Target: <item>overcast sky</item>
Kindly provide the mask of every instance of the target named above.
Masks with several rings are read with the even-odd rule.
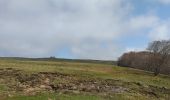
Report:
[[[45,57],[54,56],[63,58],[90,59],[114,60],[118,58],[123,52],[132,51],[137,50],[135,51],[145,50],[149,42],[154,40],[169,39],[170,35],[170,15],[169,11],[170,7],[170,0],[0,0],[0,56],[6,56],[29,57]]]

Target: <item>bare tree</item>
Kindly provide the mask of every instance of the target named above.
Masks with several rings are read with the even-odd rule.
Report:
[[[150,43],[147,49],[150,53],[150,54],[149,58],[150,56],[148,63],[149,67],[154,68],[153,71],[154,71],[154,75],[158,75],[160,73],[161,69],[161,67],[166,66],[166,63],[168,59],[168,55],[170,54],[170,40],[164,40],[160,41],[154,41]]]

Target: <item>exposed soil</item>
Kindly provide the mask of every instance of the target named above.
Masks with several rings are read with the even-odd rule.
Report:
[[[89,93],[107,95],[117,93],[132,92],[136,93],[135,92],[139,93],[143,95],[147,95],[159,98],[159,95],[158,95],[160,92],[164,94],[170,94],[170,89],[169,89],[162,87],[163,88],[152,86],[145,86],[139,83],[131,82],[124,82],[119,80],[107,79],[90,78],[86,77],[81,77],[73,75],[68,74],[64,74],[56,72],[55,73],[49,72],[41,72],[34,74],[30,74],[26,73],[23,71],[10,68],[6,68],[8,69],[0,69],[0,83],[2,84],[6,84],[9,88],[10,91],[18,92],[22,92],[27,95],[33,95],[40,91],[46,91],[59,92],[68,93],[66,92],[73,93],[77,93],[75,94],[82,93]]]

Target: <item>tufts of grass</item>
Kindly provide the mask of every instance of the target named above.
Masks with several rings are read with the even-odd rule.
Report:
[[[147,72],[139,70],[111,65],[104,64],[84,63],[76,62],[65,62],[45,61],[31,61],[21,60],[23,61],[17,60],[11,60],[7,59],[3,60],[0,60],[0,69],[7,68],[12,68],[21,70],[25,73],[32,74],[32,73],[45,72],[56,72],[73,75],[77,76],[79,78],[98,78],[102,80],[108,79],[121,80],[122,83],[117,83],[123,86],[132,86],[127,88],[139,89],[137,85],[133,84],[134,83],[138,83],[144,86],[149,86],[164,87],[170,89],[170,78],[169,76],[161,75],[155,77],[152,73]],[[8,98],[7,100],[108,100],[106,99],[115,100],[146,100],[150,99],[152,100],[156,100],[156,98],[151,97],[147,97],[147,96],[142,94],[133,92],[134,91],[129,91],[129,93],[115,94],[108,98],[105,98],[98,95],[88,95],[80,94],[76,95],[70,94],[62,94],[46,93],[42,93],[34,96],[30,96],[16,95],[13,97]],[[6,91],[6,86],[1,83],[0,84],[0,91]],[[67,82],[66,80],[54,80],[54,83],[60,83]],[[132,85],[123,85],[123,83],[126,83],[131,82]],[[167,94],[164,96],[163,92],[160,96],[169,98]],[[12,81],[15,82],[15,81],[16,80]]]
[[[77,95],[73,94],[62,94],[48,93],[40,93],[40,94],[33,96],[28,96],[20,95],[12,97],[10,97],[6,100],[108,100],[106,99],[105,99],[99,96],[89,95],[85,95],[81,94]]]
[[[0,92],[3,92],[8,90],[8,87],[6,85],[2,84],[0,84]]]

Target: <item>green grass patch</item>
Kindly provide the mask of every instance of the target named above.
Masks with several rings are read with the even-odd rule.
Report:
[[[22,70],[23,73],[29,74],[43,72],[59,72],[59,73],[71,75],[76,76],[76,78],[85,79],[90,79],[97,78],[103,81],[106,79],[121,80],[122,83],[115,83],[126,87],[127,86],[132,86],[128,88],[140,89],[139,88],[139,87],[133,83],[138,83],[142,84],[144,86],[156,86],[161,88],[164,87],[170,89],[170,77],[165,75],[160,75],[155,77],[152,73],[140,70],[138,70],[130,68],[120,67],[112,65],[104,64],[89,63],[71,62],[67,62],[61,61],[63,62],[47,61],[33,61],[21,60],[23,61],[17,60],[8,59],[2,60],[0,58],[0,69],[8,68],[12,68]],[[134,91],[130,91],[126,93],[110,95],[110,97],[104,97],[97,95],[77,94],[79,95],[71,94],[63,94],[47,93],[43,93],[33,96],[24,96],[19,94],[15,95],[14,96],[7,99],[8,100],[145,100],[152,99],[150,100],[155,100],[157,99],[153,97],[149,97],[145,95],[138,93],[141,90],[137,91],[136,89],[137,93],[134,93]],[[0,92],[7,91],[8,88],[2,83],[0,83]],[[59,83],[68,83],[69,85],[69,81],[65,80],[54,80],[54,83],[58,84]],[[161,93],[159,95],[163,97],[168,97],[170,95]],[[123,85],[123,83],[129,83],[127,82],[132,82],[132,83],[131,85]],[[12,81],[10,82],[15,82],[16,80],[9,79]],[[163,98],[159,98],[160,100]]]
[[[108,100],[104,98],[99,96],[89,95],[85,95],[81,94],[77,95],[73,94],[62,94],[48,93],[40,93],[40,94],[33,96],[26,96],[20,95],[8,98],[7,100]]]

